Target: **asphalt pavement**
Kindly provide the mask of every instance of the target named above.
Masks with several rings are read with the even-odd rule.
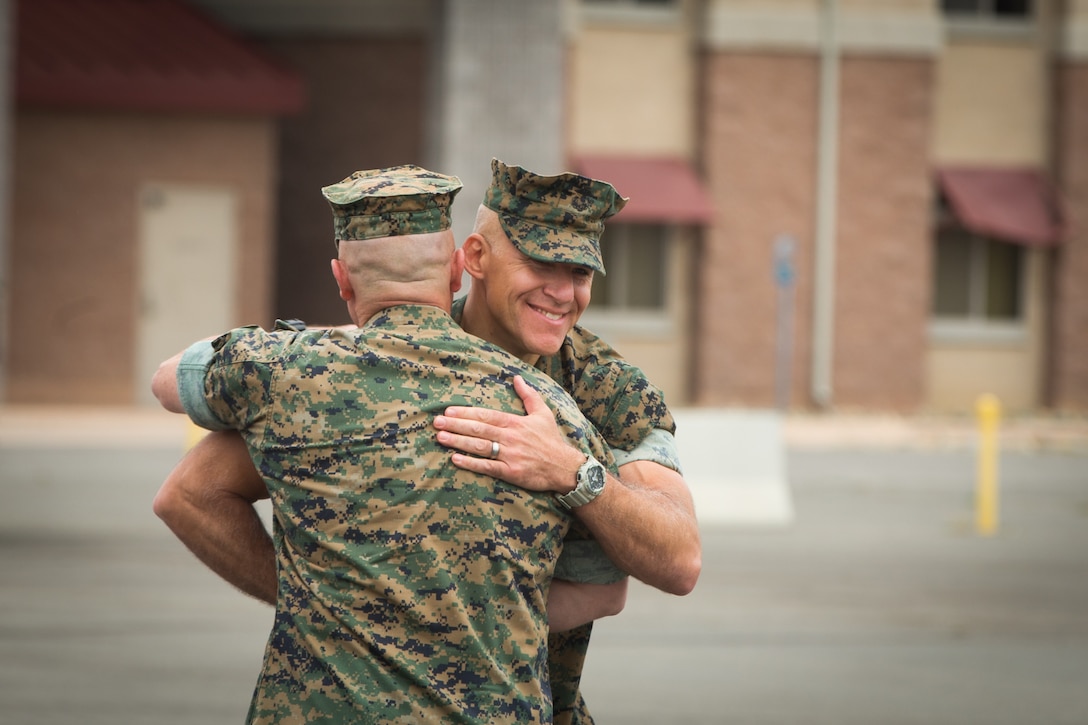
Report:
[[[679,599],[633,583],[625,612],[597,623],[584,680],[585,695],[599,723],[735,723],[743,725],[1085,725],[1088,721],[1088,440],[1081,419],[1012,422],[1003,435],[999,463],[1000,520],[994,535],[980,536],[974,525],[975,454],[970,421],[779,418],[728,411],[719,423],[737,439],[720,456],[755,450],[767,466],[721,464],[723,488],[735,470],[779,488],[776,496],[751,498],[780,506],[772,516],[736,518],[701,510],[704,570],[695,592]],[[58,725],[128,724],[199,725],[242,723],[258,668],[272,610],[232,590],[202,567],[150,513],[151,497],[184,448],[189,432],[182,421],[143,411],[0,411],[0,723]],[[696,471],[707,510],[734,501]],[[759,444],[742,444],[747,430]]]

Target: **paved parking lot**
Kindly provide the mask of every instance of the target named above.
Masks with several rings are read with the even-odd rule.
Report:
[[[1001,525],[995,537],[979,537],[972,528],[973,452],[964,446],[797,444],[792,442],[781,453],[793,514],[786,523],[704,524],[704,573],[694,594],[677,599],[635,584],[624,614],[598,623],[585,677],[585,692],[599,723],[711,723],[837,725],[1085,725],[1088,710],[1088,448],[1005,450],[1001,458]],[[154,490],[181,453],[181,427],[159,436],[145,434],[109,444],[57,438],[55,443],[0,436],[0,473],[4,498],[0,533],[0,723],[68,725],[143,723],[203,725],[242,722],[272,611],[238,594],[207,572],[160,526],[149,511]]]

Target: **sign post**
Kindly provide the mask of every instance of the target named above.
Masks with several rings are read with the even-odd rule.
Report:
[[[781,234],[776,237],[774,245],[774,274],[777,291],[776,333],[775,394],[776,407],[780,410],[786,410],[790,407],[792,380],[794,290],[795,284],[795,267],[794,258],[796,247],[796,240],[788,234]]]

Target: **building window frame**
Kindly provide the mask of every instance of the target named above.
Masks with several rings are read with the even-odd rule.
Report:
[[[610,223],[601,243],[607,275],[595,275],[592,299],[582,319],[582,323],[599,333],[605,329],[611,334],[633,334],[659,336],[672,333],[670,275],[672,267],[671,241],[674,231],[670,224]],[[632,299],[646,291],[644,284],[639,286],[638,276],[654,273],[657,290],[648,291],[653,304],[640,304]],[[633,257],[648,244],[655,245],[657,253],[655,259],[639,264]]]
[[[682,22],[684,0],[578,0],[578,13],[580,22],[587,25],[600,24],[621,24],[637,26],[666,27],[675,26]]]
[[[1004,0],[942,0],[940,8],[947,29],[954,36],[979,36],[1001,38],[1022,38],[1035,32],[1038,13],[1037,3],[1032,0],[1024,0],[1024,8],[1022,13],[1013,8],[1002,9],[1001,5]]]
[[[1033,18],[1035,13],[1035,3],[1031,0],[941,0],[941,11],[948,17],[966,17],[1017,20],[1023,21]]]
[[[999,343],[1017,344],[1025,340],[1028,331],[1027,316],[1028,255],[1026,249],[1021,245],[969,232],[957,225],[938,228],[935,244],[933,264],[933,290],[930,312],[930,333],[932,338],[943,341]],[[966,290],[956,290],[961,293],[961,301],[967,304],[963,315],[939,311],[941,297],[955,281],[941,278],[949,271],[941,268],[941,245],[966,245]],[[1013,299],[1006,299],[1001,303],[1014,309],[1012,314],[993,314],[988,310],[995,303],[991,295],[997,294],[991,281],[997,254],[1012,256],[1005,259],[1015,266],[1010,272],[1016,277],[1011,282]]]

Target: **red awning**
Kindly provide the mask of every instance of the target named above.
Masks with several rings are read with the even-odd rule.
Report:
[[[622,196],[630,198],[628,204],[614,219],[620,222],[635,222],[697,224],[706,224],[711,221],[714,209],[709,193],[689,163],[683,159],[667,157],[607,156],[582,156],[574,162],[579,174],[611,183]]]
[[[1025,245],[1050,245],[1060,241],[1063,233],[1063,216],[1060,201],[1042,174],[1031,168],[946,167],[938,170],[937,175],[939,185],[954,215],[965,228],[975,233]]]
[[[260,51],[180,0],[17,0],[16,9],[15,95],[18,105],[44,108],[275,114],[296,112],[303,107],[304,91],[301,77],[264,56]]]

